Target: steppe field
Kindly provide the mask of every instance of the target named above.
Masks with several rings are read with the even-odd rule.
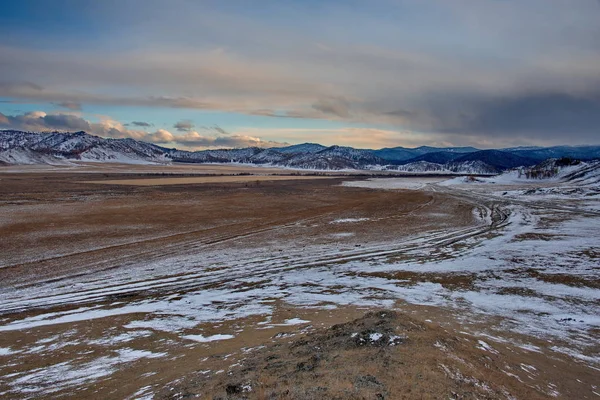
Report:
[[[324,399],[450,399],[600,399],[600,195],[550,183],[503,184],[437,176],[364,175],[359,173],[316,173],[237,166],[134,166],[91,164],[67,167],[34,166],[0,167],[0,398],[155,399]]]

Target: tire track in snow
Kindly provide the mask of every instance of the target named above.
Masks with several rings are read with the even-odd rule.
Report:
[[[47,308],[60,305],[100,302],[116,296],[153,295],[176,291],[196,290],[235,280],[276,275],[288,271],[322,266],[360,260],[373,260],[414,251],[448,246],[460,241],[475,237],[503,227],[509,223],[509,213],[496,206],[490,207],[484,206],[484,210],[491,214],[492,224],[483,225],[409,239],[399,243],[372,246],[344,253],[308,255],[299,254],[295,257],[289,255],[253,262],[244,262],[238,266],[233,266],[220,271],[204,271],[174,275],[123,283],[116,283],[99,288],[95,287],[88,290],[35,297],[23,300],[3,302],[0,313],[11,313],[33,308]],[[289,261],[290,257],[296,258],[294,262]]]

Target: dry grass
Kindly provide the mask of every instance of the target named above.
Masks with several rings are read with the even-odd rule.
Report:
[[[512,274],[534,278],[548,283],[557,284],[562,284],[577,287],[588,287],[600,289],[600,279],[584,276],[573,275],[565,273],[545,273],[533,268],[516,268],[504,271]]]
[[[269,181],[296,180],[330,179],[335,177],[329,176],[309,176],[291,175],[287,176],[281,175],[224,175],[222,176],[184,177],[172,178],[129,179],[117,180],[85,181],[85,183],[99,184],[116,185],[149,186],[180,185],[194,184],[225,183],[241,183],[260,184],[260,182]]]
[[[191,375],[176,385],[167,387],[156,396],[160,399],[189,398],[199,397],[205,399],[303,399],[505,399],[514,396],[518,398],[543,399],[549,396],[549,382],[564,372],[537,369],[535,374],[528,374],[520,367],[522,362],[538,365],[531,357],[507,344],[493,344],[496,354],[478,349],[476,340],[450,334],[445,330],[419,322],[406,315],[388,311],[368,314],[357,320],[312,333],[291,342],[277,341],[243,361],[242,365],[226,374],[206,375]],[[374,332],[382,335],[377,341],[369,339]],[[512,371],[522,382],[506,374],[503,370]],[[587,391],[569,393],[577,399]]]
[[[472,225],[472,205],[442,193],[364,190],[337,186],[342,179],[290,179],[257,181],[256,177],[246,177],[250,182],[223,182],[220,176],[201,184],[185,184],[138,186],[114,184],[109,181],[130,181],[140,177],[113,169],[106,174],[38,173],[3,174],[0,189],[0,228],[2,262],[7,268],[0,268],[1,283],[27,285],[53,280],[69,284],[71,277],[103,269],[117,271],[130,265],[190,253],[202,245],[226,252],[269,245],[297,249],[323,244],[357,250],[385,242],[395,242],[411,235]],[[567,398],[591,397],[575,379],[591,382],[595,380],[584,367],[497,343],[498,356],[476,349],[476,340],[423,323],[402,314],[386,313],[388,317],[376,314],[301,338],[297,327],[272,328],[293,336],[275,338],[277,331],[257,329],[264,316],[197,327],[203,333],[239,332],[239,326],[247,327],[235,339],[192,347],[172,333],[163,332],[131,342],[136,348],[169,353],[169,357],[127,366],[106,380],[92,384],[73,394],[64,390],[59,395],[92,398],[125,398],[144,385],[164,386],[163,398],[186,395],[210,398],[308,399],[347,398],[506,398],[503,389],[520,398],[546,398],[547,382],[560,383],[559,391]],[[30,348],[37,340],[75,330],[82,342],[48,354],[21,353],[15,369],[22,371],[73,360],[81,362],[111,354],[111,348],[86,345],[84,339],[101,339],[106,332],[127,331],[121,327],[144,316],[135,314],[2,334],[0,347]],[[470,290],[474,284],[474,275],[400,272],[364,274],[410,285],[423,281],[439,283],[450,290]],[[330,311],[300,310],[281,304],[272,321],[279,324],[287,318],[301,317],[328,327],[332,322]],[[356,332],[361,337],[376,332],[409,337],[397,346],[357,346],[349,335]],[[581,278],[518,270],[517,274],[569,285],[599,287],[600,283]],[[541,374],[523,384],[501,371],[508,366],[518,375],[521,361],[536,366]],[[105,299],[109,302],[153,299],[148,293],[141,292]],[[357,317],[359,310],[337,309],[337,322]],[[214,373],[243,358],[247,360],[230,375]],[[233,289],[243,291],[269,282],[248,280]],[[265,344],[267,348],[248,356],[239,349]],[[336,219],[367,218],[360,223],[329,223]],[[227,271],[228,265],[214,267],[206,272]],[[599,256],[593,248],[584,254],[593,259]],[[201,369],[211,369],[209,376],[193,372]],[[35,316],[38,310],[31,310],[21,316]],[[85,183],[90,180],[104,181],[104,185]],[[333,292],[345,290],[340,286],[331,286]],[[252,392],[243,391],[246,384],[251,383]],[[45,312],[59,311],[66,307],[56,307]],[[448,257],[440,252],[427,256]],[[401,253],[389,259],[403,259]],[[178,385],[168,383],[183,378]],[[212,283],[216,287],[225,283],[221,281]],[[453,250],[463,250],[458,243]],[[435,346],[439,341],[445,350]]]
[[[473,290],[473,286],[477,278],[476,274],[439,273],[435,273],[431,272],[423,273],[408,271],[397,271],[393,272],[366,272],[356,273],[356,275],[366,277],[374,277],[387,279],[397,281],[397,285],[404,285],[411,286],[423,282],[432,282],[437,283],[450,290]]]
[[[352,248],[372,242],[394,240],[418,232],[436,229],[443,225],[466,226],[472,222],[470,208],[453,199],[439,194],[432,202],[432,196],[422,192],[378,191],[339,187],[340,179],[318,179],[314,177],[298,180],[262,181],[260,185],[222,182],[188,185],[148,186],[100,185],[84,183],[90,179],[112,181],[117,177],[130,178],[128,174],[3,174],[0,192],[0,235],[7,240],[0,241],[1,266],[0,277],[4,282],[26,282],[31,279],[46,279],[89,271],[91,265],[103,269],[115,267],[114,260],[121,259],[125,262],[148,261],[162,254],[159,249],[179,249],[192,244],[217,245],[222,242],[249,248],[258,247],[275,240],[283,246],[299,248],[315,244],[335,243]],[[418,211],[424,207],[429,211],[454,209],[446,218],[424,218]],[[369,218],[363,224],[329,224],[333,220],[343,218]]]

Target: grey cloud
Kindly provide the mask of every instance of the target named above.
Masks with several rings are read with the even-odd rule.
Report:
[[[233,110],[230,106],[224,103],[212,102],[181,96],[147,96],[127,97],[115,95],[100,94],[88,93],[80,91],[75,92],[59,91],[49,89],[37,90],[32,90],[30,84],[14,84],[0,83],[0,96],[4,97],[21,99],[22,101],[29,100],[37,101],[60,102],[89,103],[103,105],[139,106],[154,107],[183,108],[195,109],[218,110]]]
[[[205,131],[214,133],[218,135],[229,135],[230,133],[224,129],[217,125],[212,125],[214,126],[204,126],[201,128]]]
[[[89,122],[77,116],[66,114],[50,114],[42,117],[38,117],[40,121],[39,123],[43,124],[52,128],[58,129],[73,130],[81,131],[90,130],[91,126]]]
[[[268,109],[258,109],[250,112],[251,115],[264,116],[273,117],[277,117],[276,113],[274,110]]]
[[[192,121],[188,120],[183,120],[174,124],[174,128],[178,131],[183,132],[187,132],[191,131],[194,127],[194,125]]]
[[[325,98],[321,99],[312,105],[312,108],[326,114],[331,114],[337,116],[341,118],[349,118],[351,114],[350,111],[350,104],[346,99],[338,97],[332,97],[330,98]]]
[[[64,102],[52,103],[57,106],[68,109],[76,111],[81,111],[82,107],[81,103],[73,101],[62,101]]]
[[[153,126],[153,125],[147,122],[139,121],[132,121],[131,124],[132,125],[140,127],[149,127]]]
[[[4,92],[17,91],[21,91],[26,92],[24,91],[35,92],[41,92],[45,89],[40,85],[32,82],[24,81],[18,81],[14,82],[8,81],[0,81],[0,91]]]
[[[224,129],[217,125],[213,125],[215,126],[210,127],[217,132],[222,135],[228,135],[231,134]]]
[[[11,128],[28,130],[33,131],[54,130],[77,131],[91,131],[91,126],[89,122],[77,116],[66,114],[48,114],[36,112],[30,112],[24,114],[12,116],[6,116],[0,119],[4,126]]]
[[[396,109],[398,110],[383,112],[384,115],[387,115],[395,117],[406,118],[410,118],[415,117],[416,113],[414,111],[410,111],[401,109]]]
[[[303,110],[291,109],[293,110],[278,111],[271,109],[258,109],[249,111],[248,114],[253,115],[264,116],[278,118],[285,118],[308,119],[322,119],[325,118],[326,119],[330,116],[325,116],[323,112],[318,111],[314,109]]]
[[[600,87],[597,92],[586,95],[576,95],[563,92],[526,92],[503,95],[496,95],[477,93],[431,93],[419,103],[415,105],[416,111],[401,109],[382,113],[382,117],[390,116],[403,121],[402,125],[416,132],[435,132],[452,136],[454,141],[461,137],[470,140],[477,137],[483,141],[520,140],[525,144],[549,142],[574,144],[597,143],[600,138],[598,128],[600,124]],[[374,109],[386,108],[386,105],[379,104]]]
[[[597,94],[588,97],[574,96],[562,93],[534,94],[481,101],[473,105],[473,114],[463,119],[464,123],[458,129],[490,135],[499,134],[506,136],[533,135],[538,137],[563,138],[566,142],[570,142],[575,134],[579,139],[599,141],[600,130],[600,89]]]
[[[30,89],[36,91],[40,91],[44,90],[43,86],[37,84],[32,82],[23,82],[19,85],[23,85],[22,86]]]

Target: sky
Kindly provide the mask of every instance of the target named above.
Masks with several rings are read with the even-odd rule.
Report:
[[[257,146],[270,147],[307,142],[365,148],[436,146],[472,146],[483,148],[525,146],[600,144],[600,0],[227,0],[7,0],[0,5],[0,129],[83,131],[105,137],[120,138],[130,137],[169,147],[194,149]]]

